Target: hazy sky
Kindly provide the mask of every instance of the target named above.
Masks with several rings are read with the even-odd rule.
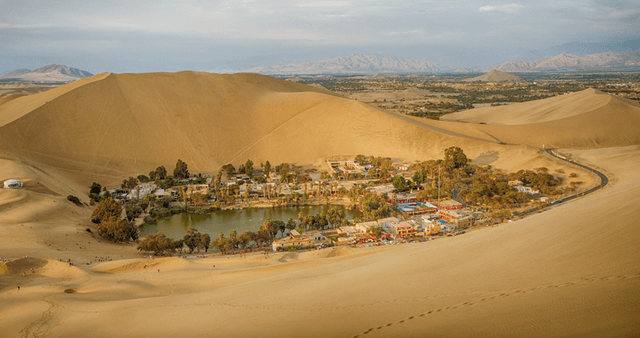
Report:
[[[33,69],[51,63],[59,63],[96,73],[105,71],[120,72],[174,71],[183,70],[240,70],[252,66],[284,62],[313,60],[356,53],[381,53],[413,59],[423,59],[446,65],[479,66],[510,60],[526,50],[537,50],[574,41],[601,42],[640,38],[640,1],[543,0],[539,1],[414,1],[397,0],[377,1],[304,1],[284,0],[276,1],[244,0],[227,1],[183,0],[164,1],[160,0],[0,0],[0,73],[19,68]]]

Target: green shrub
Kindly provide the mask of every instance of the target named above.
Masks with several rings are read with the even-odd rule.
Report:
[[[181,213],[185,211],[185,208],[181,206],[172,206],[170,210],[170,214],[172,215]]]

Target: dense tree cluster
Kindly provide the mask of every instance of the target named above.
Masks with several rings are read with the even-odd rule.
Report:
[[[196,248],[199,252],[202,248],[206,253],[210,247],[211,241],[209,234],[201,234],[197,230],[193,228],[189,228],[183,238],[183,244],[189,248],[189,253],[192,253]]]
[[[252,177],[254,172],[253,163],[254,162],[249,159],[248,159],[245,164],[241,165],[241,166],[238,171],[242,174],[246,174],[247,176]]]
[[[418,183],[410,180],[406,180],[405,178],[400,175],[395,175],[392,180],[392,184],[394,188],[397,192],[404,192],[418,187]]]
[[[461,148],[457,147],[451,147],[444,150],[445,157],[443,163],[445,169],[450,170],[456,169],[463,168],[467,165],[468,159]]]
[[[391,206],[385,201],[383,197],[379,196],[374,192],[369,192],[360,198],[359,203],[360,210],[364,218],[372,220],[383,218],[389,216],[391,212]]]
[[[91,186],[90,187],[89,196],[91,200],[92,203],[96,203],[100,201],[101,199],[100,193],[102,188],[102,187],[99,183],[93,182]]]
[[[175,248],[174,241],[171,239],[166,237],[165,233],[157,233],[155,234],[150,234],[146,236],[138,242],[137,250],[145,252],[152,252],[156,255],[158,255],[175,252]]]
[[[112,217],[120,217],[122,213],[122,207],[111,197],[109,197],[104,199],[99,203],[94,211],[93,211],[91,219],[92,222],[98,224]]]
[[[269,161],[267,160],[264,164],[263,168],[264,174],[264,175],[268,177],[271,171],[271,165]]]
[[[549,174],[547,167],[536,168],[535,171],[523,170],[509,174],[504,174],[494,170],[490,165],[482,167],[469,164],[468,159],[460,147],[450,147],[445,150],[445,160],[432,160],[416,163],[410,168],[414,173],[413,179],[416,187],[423,183],[427,183],[425,188],[418,193],[419,198],[426,198],[447,197],[457,191],[460,198],[475,204],[481,204],[501,208],[509,208],[516,204],[531,201],[534,197],[509,186],[509,181],[521,181],[524,185],[538,190],[542,193],[552,195],[560,193],[559,187],[562,183],[562,179]],[[399,181],[397,188],[402,186]]]
[[[131,205],[127,206],[125,210],[126,214],[126,217],[128,221],[133,221],[134,219],[139,217],[144,211],[143,207],[140,205],[135,204],[137,205]]]
[[[166,237],[166,235],[162,233],[150,234],[138,242],[138,250],[146,252],[152,252],[157,255],[164,254],[169,254],[178,251],[181,253],[185,246],[189,249],[189,253],[193,253],[194,250],[200,251],[202,248],[206,253],[211,246],[211,239],[209,234],[200,234],[197,229],[189,228],[183,238],[183,239],[174,240]]]
[[[179,159],[178,158],[176,165],[174,169],[173,174],[174,179],[188,179],[190,175],[188,169],[188,167],[186,163]]]
[[[98,234],[102,237],[108,240],[116,242],[125,242],[131,240],[136,240],[138,237],[137,230],[133,224],[124,219],[119,218],[112,215],[111,217],[107,219],[102,221],[98,226]]]
[[[509,174],[509,180],[518,180],[522,182],[526,185],[533,187],[539,190],[543,193],[552,195],[560,193],[557,189],[562,183],[562,179],[552,175],[547,172],[546,168],[537,168],[539,172],[535,172],[528,170],[519,170],[518,172]]]
[[[167,175],[167,171],[165,167],[163,166],[158,166],[155,171],[155,175],[153,175],[156,179],[160,179],[161,180],[165,179]],[[151,174],[150,175],[151,177]]]
[[[327,228],[335,228],[347,224],[346,215],[343,208],[333,207],[325,211],[321,211],[314,215],[303,215],[301,212],[298,216],[299,225],[297,225],[293,219],[290,219],[286,226],[289,229],[293,229],[300,227],[304,230],[323,230]]]
[[[137,231],[134,225],[125,219],[121,219],[122,207],[111,197],[107,197],[100,202],[92,213],[91,222],[98,224],[98,234],[105,239],[112,241],[127,241],[131,239],[137,239]]]
[[[508,178],[503,175],[497,176],[490,173],[474,176],[472,183],[472,189],[467,189],[460,192],[459,195],[463,199],[475,204],[483,204],[493,206],[506,207],[513,204],[530,201],[532,197],[526,193],[520,192],[508,184]]]
[[[124,180],[121,185],[121,188],[124,189],[134,189],[138,184],[138,179],[133,177],[129,177],[129,178]]]

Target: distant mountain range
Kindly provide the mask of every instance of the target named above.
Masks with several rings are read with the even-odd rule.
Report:
[[[568,54],[580,56],[585,56],[589,55],[610,52],[632,52],[640,49],[640,38],[617,41],[610,41],[591,43],[579,41],[576,41],[554,46],[541,50],[533,50],[525,51],[513,59],[519,60],[536,60],[561,54]]]
[[[441,73],[449,72],[460,73],[485,73],[494,69],[498,71],[514,73],[521,72],[576,71],[613,71],[640,70],[640,50],[628,52],[615,52],[611,51],[583,56],[562,53],[558,55],[531,61],[525,60],[518,60],[506,62],[490,68],[449,68],[424,60],[412,60],[388,55],[370,54],[356,54],[332,58],[318,61],[256,67],[243,70],[247,72],[269,75],[311,75],[334,74],[396,74]],[[34,70],[24,69],[18,69],[0,76],[0,79],[15,79],[21,81],[44,82],[70,82],[82,78],[92,76],[89,72],[67,66],[51,64]]]
[[[582,56],[567,54],[561,54],[532,61],[524,60],[517,60],[503,63],[495,67],[474,69],[468,68],[455,69],[443,67],[429,61],[412,60],[385,55],[369,54],[356,54],[317,61],[249,68],[244,71],[269,75],[290,75],[351,74],[363,74],[390,73],[399,74],[422,73],[436,73],[453,72],[460,73],[487,72],[493,69],[504,72],[533,72],[558,71],[640,70],[640,50],[629,52],[607,52]]]
[[[45,82],[70,82],[82,78],[92,76],[93,74],[79,69],[60,65],[51,64],[34,70],[24,69],[20,69],[12,71],[0,77],[0,79],[14,79],[22,81]]]
[[[621,70],[640,69],[640,50],[630,52],[608,52],[583,56],[583,57],[567,54],[562,54],[533,61],[519,60],[506,62],[493,68],[504,72],[527,72],[550,71],[584,71],[607,70]]]
[[[388,73],[437,73],[443,70],[433,63],[428,61],[422,61],[410,60],[386,55],[368,54],[353,54],[353,55],[337,57],[325,60],[282,65],[275,65],[263,67],[254,67],[245,71],[250,72],[264,74],[363,74]]]

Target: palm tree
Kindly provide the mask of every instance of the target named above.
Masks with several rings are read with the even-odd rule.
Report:
[[[270,219],[268,218],[263,222],[262,226],[264,231],[268,234],[269,234],[269,238],[271,238],[271,233],[272,223]]]
[[[180,188],[180,198],[183,199],[185,206],[187,205],[187,200],[186,195],[185,188],[186,187],[182,186]]]
[[[238,241],[237,234],[236,230],[234,229],[230,231],[230,236],[229,240],[231,245],[233,249],[237,248]]]

